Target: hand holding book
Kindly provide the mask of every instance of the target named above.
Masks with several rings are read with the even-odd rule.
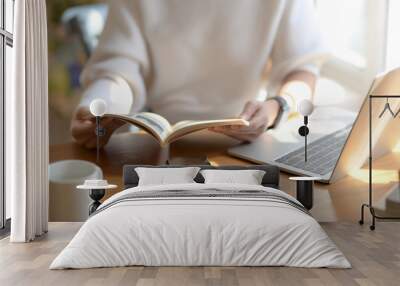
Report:
[[[250,142],[254,140],[264,132],[268,127],[272,126],[279,112],[279,103],[274,100],[271,100],[262,102],[258,101],[248,101],[239,117],[249,122],[249,124],[245,126],[237,125],[216,127],[210,128],[210,130],[221,133],[239,140],[244,141],[248,141]]]
[[[260,121],[265,117],[260,116],[260,108],[251,104],[247,104],[240,118],[209,120],[196,121],[192,120],[181,121],[172,125],[163,117],[155,113],[145,112],[127,115],[123,114],[105,113],[106,109],[106,104],[102,99],[97,99],[92,102],[92,114],[86,107],[82,107],[77,110],[71,125],[72,134],[78,143],[88,148],[94,148],[96,145],[96,139],[94,135],[95,126],[94,121],[94,115],[99,115],[97,111],[94,107],[102,109],[101,124],[106,130],[106,135],[101,138],[101,146],[105,145],[114,130],[115,130],[125,123],[134,125],[142,129],[151,135],[159,141],[160,145],[164,145],[172,142],[188,134],[205,129],[210,129],[214,131],[223,133],[232,137],[243,140],[247,140],[247,136],[254,134],[254,128],[258,131],[262,125]],[[253,125],[250,129],[250,123],[245,118],[251,119]],[[241,136],[233,136],[238,133]]]
[[[129,115],[113,114],[105,114],[104,117],[118,119],[141,128],[158,140],[161,146],[162,146],[177,140],[186,135],[200,130],[223,126],[248,126],[249,122],[241,118],[206,120],[201,121],[189,120],[181,121],[173,125],[172,125],[163,117],[157,114],[148,112],[143,112]]]

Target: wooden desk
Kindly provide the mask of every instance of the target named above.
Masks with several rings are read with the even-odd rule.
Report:
[[[105,178],[110,182],[119,186],[117,190],[108,192],[106,198],[122,189],[122,166],[126,164],[164,164],[169,152],[169,158],[173,161],[180,161],[181,158],[186,158],[189,162],[191,158],[207,158],[214,165],[227,165],[231,164],[242,165],[247,165],[252,163],[243,160],[234,158],[226,154],[227,148],[237,145],[239,142],[222,135],[212,133],[207,131],[203,131],[188,136],[171,144],[169,149],[162,150],[154,139],[145,133],[126,133],[113,135],[106,147],[101,151],[100,162],[96,163],[96,150],[87,150],[74,143],[50,146],[50,162],[68,159],[79,159],[94,162],[102,168]],[[366,170],[356,174],[359,178],[349,176],[333,184],[316,184],[314,191],[314,206],[311,212],[318,221],[359,221],[361,203],[366,202],[368,197],[367,174]],[[374,166],[377,171],[377,182],[374,186],[374,197],[375,201],[382,199],[393,185],[398,182],[398,172],[400,165],[400,154],[393,153],[375,161]],[[281,172],[281,189],[291,195],[295,195],[295,183],[288,179],[289,175]]]

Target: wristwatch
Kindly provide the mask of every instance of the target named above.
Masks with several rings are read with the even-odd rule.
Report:
[[[277,101],[279,105],[279,112],[274,122],[271,126],[268,127],[268,129],[276,128],[281,123],[286,121],[288,117],[290,111],[290,107],[285,98],[281,96],[272,96],[274,97],[267,98],[267,100],[265,101],[273,100]]]

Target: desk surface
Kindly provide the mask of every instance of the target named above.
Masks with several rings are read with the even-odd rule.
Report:
[[[99,162],[96,162],[96,150],[87,150],[74,143],[70,143],[50,146],[50,162],[68,159],[77,159],[90,161],[97,164],[102,168],[105,177],[111,184],[116,184],[120,187],[107,193],[107,197],[121,190],[122,182],[122,166],[126,164],[164,164],[168,157],[173,163],[198,161],[207,158],[212,165],[247,165],[252,163],[239,159],[233,158],[226,153],[227,148],[237,145],[238,141],[229,138],[225,136],[206,131],[202,131],[183,138],[173,143],[167,148],[161,149],[156,141],[148,135],[143,133],[129,133],[115,134],[105,148],[101,150]],[[314,207],[311,212],[318,221],[359,221],[360,204],[368,200],[367,170],[361,170],[357,175],[347,177],[333,184],[316,184],[314,194]],[[374,201],[382,200],[387,195],[388,191],[398,180],[398,172],[400,165],[400,155],[395,152],[373,162],[376,169],[377,182],[374,186]],[[289,175],[281,171],[281,189],[291,195],[295,195],[295,182],[289,180]]]

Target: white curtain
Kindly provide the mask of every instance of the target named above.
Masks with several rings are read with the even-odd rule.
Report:
[[[47,34],[46,11],[45,0],[17,0],[15,4],[14,57],[13,90],[11,97],[6,99],[6,187],[11,189],[11,233],[10,242],[25,242],[30,241],[46,232],[48,227],[48,88]]]

